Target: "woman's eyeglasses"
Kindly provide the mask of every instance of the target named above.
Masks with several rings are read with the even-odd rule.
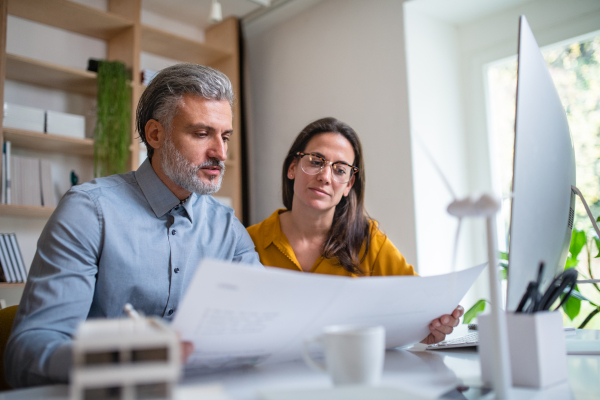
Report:
[[[358,168],[343,162],[334,162],[328,161],[316,154],[297,152],[296,155],[300,157],[300,164],[303,171],[309,175],[318,175],[328,163],[331,167],[333,180],[339,183],[348,183],[352,177],[358,170]]]

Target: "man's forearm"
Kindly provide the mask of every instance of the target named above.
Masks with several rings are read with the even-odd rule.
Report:
[[[15,388],[61,382],[67,382],[72,362],[72,354],[71,339],[67,336],[56,331],[34,330],[11,337],[5,353],[5,376],[8,383]]]

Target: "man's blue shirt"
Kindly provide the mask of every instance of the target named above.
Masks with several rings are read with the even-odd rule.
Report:
[[[123,305],[127,303],[147,315],[160,316],[168,320],[172,318],[201,259],[212,258],[261,265],[252,240],[232,210],[207,195],[201,196],[194,194],[183,205],[157,176],[147,159],[137,171],[98,179],[73,188],[64,196],[42,232],[5,354],[6,380],[15,387],[66,381],[71,363],[71,339],[79,323],[87,318],[123,317]]]

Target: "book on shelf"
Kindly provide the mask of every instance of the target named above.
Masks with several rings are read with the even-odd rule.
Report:
[[[1,157],[2,163],[1,167],[2,169],[1,181],[0,192],[0,204],[6,204],[6,145],[4,142],[2,145],[2,159]]]
[[[11,204],[11,165],[10,161],[11,157],[11,141],[7,141],[3,144],[2,165],[2,181],[1,194],[2,192],[1,201],[2,204]]]
[[[10,283],[25,282],[27,278],[27,270],[26,270],[16,236],[14,233],[5,233],[0,235],[0,265],[1,269],[0,280]]]
[[[53,187],[51,161],[44,159],[40,159],[40,176],[41,180],[42,200],[42,205],[46,207],[56,207],[56,198]]]
[[[5,171],[7,177],[4,179],[3,192],[6,193],[5,204],[32,206],[56,207],[56,199],[52,177],[52,168],[50,160],[12,155],[7,150],[7,155],[3,158],[6,162],[7,167]]]
[[[11,266],[9,266],[8,257],[8,250],[4,247],[6,247],[4,242],[0,237],[0,265],[2,272],[1,278],[3,282],[7,282],[9,283],[16,282],[14,274],[13,274]]]
[[[17,238],[15,233],[11,233],[9,234],[4,234],[6,240],[10,240],[12,249],[13,250],[22,279],[22,282],[25,282],[27,279],[27,270],[26,270],[20,249],[20,247],[18,244]]]

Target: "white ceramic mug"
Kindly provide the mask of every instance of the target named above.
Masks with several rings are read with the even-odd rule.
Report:
[[[334,385],[377,385],[380,381],[382,373],[385,353],[385,330],[383,326],[367,326],[333,325],[325,327],[321,335],[304,341],[303,352],[304,359],[312,368],[329,373]],[[325,357],[325,364],[316,361],[309,354],[309,345],[316,342],[323,346]]]

